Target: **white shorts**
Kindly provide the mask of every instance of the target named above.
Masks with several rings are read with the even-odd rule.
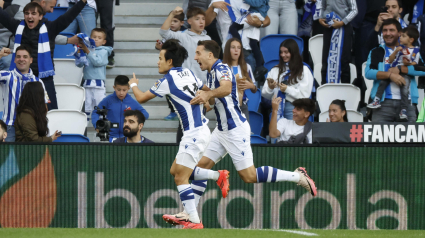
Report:
[[[244,122],[243,125],[233,129],[229,131],[220,131],[216,128],[212,133],[211,138],[209,145],[204,154],[207,157],[216,163],[218,163],[228,152],[231,157],[234,165],[237,171],[243,170],[254,165],[253,160],[253,155],[250,143],[250,135],[251,131],[248,122]]]
[[[202,156],[210,141],[211,135],[210,129],[208,127],[206,123],[205,125],[194,130],[188,131],[189,132],[184,132],[183,136],[179,145],[179,150],[176,157],[176,163],[192,169],[197,165]],[[191,156],[185,156],[189,154]]]

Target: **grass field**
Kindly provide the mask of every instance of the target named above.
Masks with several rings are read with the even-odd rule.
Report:
[[[324,237],[356,237],[367,238],[371,237],[376,238],[396,238],[425,237],[425,231],[421,230],[417,231],[404,231],[382,230],[373,231],[369,230],[253,230],[231,229],[215,229],[193,230],[169,229],[73,229],[51,228],[38,229],[34,228],[21,229],[15,228],[0,228],[0,237],[5,238],[30,238],[34,237],[57,238],[69,238],[73,237],[84,238],[114,238],[118,237],[129,238],[137,238],[144,237],[160,238],[165,237],[180,238],[240,238],[263,237],[272,238],[277,237],[292,238],[313,237],[317,236]]]

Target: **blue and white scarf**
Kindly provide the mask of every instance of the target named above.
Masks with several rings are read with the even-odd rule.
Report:
[[[340,83],[341,67],[341,59],[344,39],[344,35],[345,27],[343,26],[337,29],[333,29],[330,46],[328,60],[327,59],[328,67],[327,65],[326,83]],[[335,21],[341,21],[341,18],[333,12],[326,15],[326,21],[328,25],[332,26]]]
[[[39,30],[38,51],[38,69],[39,73],[38,78],[46,78],[55,75],[51,56],[49,38],[47,28],[44,23],[43,23]],[[16,31],[15,36],[15,42],[14,47],[10,69],[11,70],[15,69],[16,65],[14,62],[16,50],[21,44],[22,38],[22,34],[25,27],[25,22],[26,21],[22,20]]]
[[[421,16],[422,15],[423,15],[424,4],[424,0],[418,0],[418,1],[415,5],[413,10],[413,14],[412,23],[415,24],[417,23],[417,18]]]
[[[75,64],[78,65],[81,63],[85,65],[85,66],[89,66],[89,61],[87,60],[87,56],[85,52],[82,50],[76,45],[74,45],[74,52],[66,56],[74,56],[75,58]],[[87,48],[91,51],[95,49],[96,48],[95,41],[87,36],[87,35],[83,33],[80,33],[76,36],[81,39],[82,39]]]

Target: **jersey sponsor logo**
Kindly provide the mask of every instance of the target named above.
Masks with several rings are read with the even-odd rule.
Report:
[[[127,108],[123,110],[125,111],[132,110],[131,107],[126,105],[125,107]]]
[[[161,80],[157,80],[154,85],[151,89],[151,90],[156,91],[158,89],[162,82]]]

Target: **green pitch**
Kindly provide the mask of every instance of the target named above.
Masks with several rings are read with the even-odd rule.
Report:
[[[292,238],[313,237],[335,237],[358,238],[356,237],[367,238],[371,237],[376,238],[389,238],[393,237],[396,238],[425,237],[425,231],[420,230],[404,231],[382,230],[373,231],[369,230],[279,230],[252,230],[230,229],[215,229],[193,230],[169,229],[70,229],[54,228],[36,229],[0,228],[0,237],[15,238],[31,238],[35,237],[52,238],[72,238],[76,237],[81,238],[116,238],[120,237],[129,238],[160,238],[164,237],[181,238],[240,238],[263,237],[271,238],[276,237]]]

